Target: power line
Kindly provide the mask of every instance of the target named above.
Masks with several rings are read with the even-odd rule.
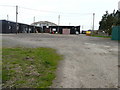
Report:
[[[57,13],[62,14],[76,14],[85,15],[89,15],[93,13],[78,13],[66,12],[59,12],[55,11],[43,10],[36,9],[24,7],[19,6],[19,8],[22,8],[23,9],[35,11],[42,12],[50,13],[54,13],[59,14]],[[0,6],[7,7],[15,7],[17,6],[7,5],[0,5]]]
[[[7,5],[0,5],[0,6],[5,7],[15,7],[17,6]]]
[[[58,18],[58,24],[60,24],[60,15],[64,15],[62,16],[64,17],[68,16],[66,17],[69,18],[71,17],[75,19],[76,18],[81,16],[82,15],[91,15],[94,13],[82,13],[76,12],[78,13],[74,12],[60,12],[56,11],[42,10],[36,9],[23,7],[20,6],[19,9],[21,9],[20,14],[21,12],[21,15],[25,13],[27,14],[29,13],[24,12],[26,11],[22,9],[24,9],[32,11],[36,11],[38,15],[39,13],[43,12],[44,13],[51,13],[59,15]],[[0,6],[5,7],[15,7],[17,6],[7,5],[0,5]],[[29,15],[32,15],[37,16],[33,13],[31,11]],[[16,10],[17,11],[16,14],[16,21],[17,19],[18,11]],[[77,15],[74,17],[75,16],[72,17],[71,15]],[[93,30],[94,28],[94,21],[93,23]],[[93,22],[94,20],[94,14],[93,16]],[[47,15],[51,16],[48,14],[47,14]],[[18,7],[17,8],[18,10]],[[42,14],[40,14],[40,15],[41,15]],[[17,21],[16,22],[17,24]]]
[[[38,11],[40,12],[58,13],[58,12],[55,12],[55,11],[48,11],[48,10],[38,10],[38,9],[32,9],[33,8],[19,7],[27,10]],[[60,12],[59,13],[60,13]]]
[[[45,10],[41,10],[30,8],[22,7],[18,7],[21,8],[28,10],[36,11],[43,12],[51,13],[55,13],[68,14],[81,14],[86,15],[84,14],[88,15],[89,14],[89,15],[93,13],[76,13],[68,12],[69,13],[65,12],[61,12],[51,11]]]

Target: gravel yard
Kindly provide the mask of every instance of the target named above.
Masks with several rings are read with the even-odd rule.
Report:
[[[22,47],[20,46],[27,47],[32,47],[30,48],[39,47],[49,47],[57,49],[58,53],[64,55],[64,60],[60,61],[58,68],[56,72],[57,77],[56,78],[53,82],[53,85],[50,87],[59,88],[116,88],[118,85],[118,42],[116,41],[112,41],[111,39],[107,38],[91,37],[83,35],[63,35],[41,34],[3,34],[2,37],[2,46],[5,47]]]

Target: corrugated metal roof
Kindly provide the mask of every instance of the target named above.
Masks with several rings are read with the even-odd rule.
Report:
[[[52,26],[56,26],[58,25],[52,22],[46,21],[37,21],[39,22],[32,23],[32,25],[41,24],[47,24]]]

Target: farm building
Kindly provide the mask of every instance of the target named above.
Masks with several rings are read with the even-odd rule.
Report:
[[[58,25],[52,22],[46,21],[37,21],[39,22],[35,22],[30,25],[33,25],[38,26],[42,28],[43,30],[43,26],[56,26]]]
[[[43,26],[43,32],[46,33],[53,33],[66,34],[80,34],[80,26]]]
[[[16,22],[9,21],[5,20],[0,20],[0,33],[18,33],[16,32],[21,33],[33,33],[37,32],[40,33],[42,29],[39,27],[31,25],[24,24],[22,23],[18,23],[17,26],[17,31],[16,28]]]

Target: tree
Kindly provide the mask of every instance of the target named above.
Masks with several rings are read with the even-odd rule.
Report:
[[[120,25],[120,18],[118,20],[118,17],[120,17],[120,14],[119,15],[120,12],[115,12],[115,11],[114,9],[113,13],[109,14],[107,10],[106,12],[107,13],[103,15],[101,21],[99,23],[99,30],[105,31],[105,33],[108,33],[106,34],[111,35],[112,29],[112,27],[116,25]]]
[[[120,25],[120,11],[117,11],[115,15],[116,23],[117,27],[118,26]]]
[[[108,14],[108,11],[105,12],[107,13],[102,16],[102,20],[99,22],[100,26],[99,25],[99,30],[101,30],[105,31],[106,29],[106,22]]]

